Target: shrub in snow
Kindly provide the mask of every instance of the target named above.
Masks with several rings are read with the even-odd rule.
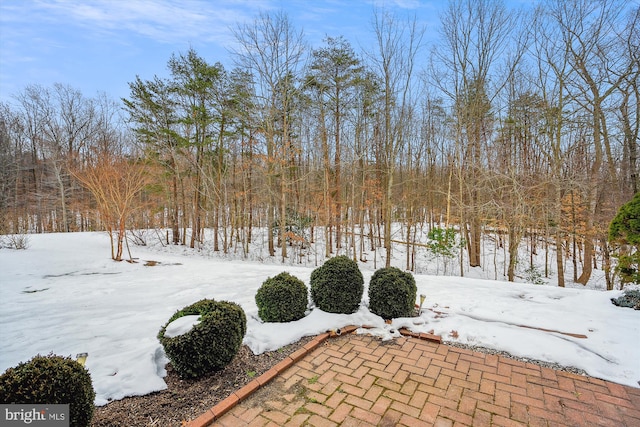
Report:
[[[69,404],[70,426],[89,426],[93,415],[95,394],[89,372],[81,364],[70,358],[53,355],[43,356],[38,355],[27,362],[6,370],[0,377],[0,401],[4,404]]]
[[[288,322],[298,320],[304,317],[305,312],[308,305],[308,290],[304,283],[299,279],[286,272],[282,272],[276,276],[265,280],[255,295],[255,300],[259,310],[258,314],[263,321],[268,322]]]
[[[538,268],[537,266],[533,265],[523,271],[524,277],[523,277],[525,282],[537,285],[544,285],[545,283],[542,272]]]
[[[210,299],[203,299],[176,312],[160,330],[158,337],[173,367],[182,378],[197,378],[213,371],[220,370],[230,362],[239,350],[246,331],[246,316],[241,307],[235,303]],[[198,315],[201,319],[189,331],[175,336],[167,336],[166,331],[168,325],[180,317]]]
[[[28,249],[30,243],[30,239],[28,235],[24,233],[20,234],[12,234],[4,236],[0,236],[0,248],[5,247],[9,249],[15,249],[17,250]]]
[[[346,256],[338,256],[328,260],[321,266],[317,268],[312,272],[310,280],[311,296],[313,301],[318,308],[326,312],[350,314],[358,310],[364,290],[364,280],[356,262]]]
[[[370,281],[368,293],[369,299],[369,311],[386,319],[391,319],[401,317],[409,317],[414,316],[417,290],[417,287],[413,275],[394,267],[378,269],[373,275]]]
[[[640,310],[640,290],[627,290],[623,295],[617,298],[612,298],[611,300],[614,305],[621,307],[626,307],[633,308],[636,310]]]

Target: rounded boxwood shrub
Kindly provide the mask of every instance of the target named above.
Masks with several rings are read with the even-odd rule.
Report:
[[[315,269],[312,273],[310,279],[311,297],[317,307],[325,312],[336,313],[351,314],[358,310],[364,290],[364,280],[356,262],[346,256],[338,256],[328,260],[321,266]]]
[[[368,291],[370,311],[386,319],[391,319],[401,317],[410,317],[414,315],[417,289],[414,277],[409,273],[394,267],[378,269],[371,278]]]
[[[0,376],[0,402],[7,404],[69,404],[69,410],[70,426],[84,427],[89,426],[93,415],[95,394],[90,375],[86,368],[71,358],[54,355],[43,356],[37,355],[29,361],[8,369]]]
[[[176,312],[160,330],[158,338],[174,368],[179,375],[184,378],[198,378],[208,373],[222,369],[230,362],[239,350],[246,331],[246,317],[242,308],[235,303],[210,299],[203,299]],[[167,326],[175,320],[187,315],[199,315],[200,322],[187,332],[181,335],[170,337],[165,335]]]
[[[255,300],[259,310],[258,314],[261,319],[266,322],[288,322],[298,320],[304,317],[305,312],[308,305],[308,291],[306,285],[298,278],[286,272],[282,272],[276,276],[265,280],[255,295]]]

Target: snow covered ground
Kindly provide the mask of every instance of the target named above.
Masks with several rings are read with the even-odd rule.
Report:
[[[444,339],[502,350],[512,354],[581,368],[592,376],[636,387],[640,386],[640,312],[615,306],[609,301],[623,292],[543,286],[447,276],[415,275],[419,294],[427,295],[421,318],[398,319],[390,326],[368,311],[366,295],[359,311],[352,315],[334,315],[315,309],[304,319],[286,324],[267,324],[259,321],[254,297],[263,280],[286,270],[308,284],[313,267],[212,257],[183,247],[137,246],[131,248],[138,263],[114,262],[109,259],[109,239],[105,233],[31,234],[27,250],[0,249],[0,372],[38,354],[75,355],[82,352],[89,354],[86,364],[92,376],[98,406],[131,395],[141,395],[166,388],[163,378],[167,360],[156,336],[160,328],[176,310],[203,298],[233,301],[243,306],[248,318],[248,329],[244,342],[256,353],[273,350],[306,336],[349,325],[364,325],[376,327],[368,332],[393,340],[394,331],[403,325],[416,332],[430,332],[441,335]],[[366,286],[374,270],[370,262],[361,266]],[[155,266],[144,266],[148,260],[158,261]],[[568,334],[582,334],[587,338],[576,338]]]

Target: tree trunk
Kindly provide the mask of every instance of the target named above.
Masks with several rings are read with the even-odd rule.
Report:
[[[268,137],[267,146],[267,190],[268,194],[267,213],[267,223],[268,231],[267,235],[269,256],[274,257],[275,255],[275,250],[273,238],[274,231],[275,213],[276,206],[275,197],[273,194],[274,188],[274,163],[275,161],[273,153],[273,141],[271,137]]]
[[[219,205],[214,208],[213,216],[214,214],[213,223],[213,250],[216,252],[220,251],[219,250],[219,225],[220,219],[219,221],[220,211],[220,206]]]
[[[384,217],[384,241],[386,258],[385,263],[385,267],[391,267],[392,246],[391,237],[392,215],[392,196],[393,176],[390,172],[387,177],[387,185],[385,198]]]
[[[576,283],[579,283],[583,285],[587,284],[591,276],[593,270],[593,266],[592,261],[594,253],[594,244],[592,239],[588,235],[584,240],[584,248],[583,265],[583,269],[581,275],[577,278]]]
[[[173,173],[172,180],[173,208],[171,215],[172,239],[173,244],[178,245],[180,244],[179,213],[178,196],[178,187],[177,176]],[[172,168],[174,165],[172,161]]]
[[[280,202],[281,206],[280,213],[280,225],[279,230],[281,246],[281,255],[282,263],[284,263],[287,257],[287,243],[286,226],[287,222],[286,213],[286,190],[284,174],[282,174],[281,183],[281,187]]]
[[[509,281],[513,282],[515,278],[515,269],[517,264],[518,254],[518,249],[520,238],[521,238],[520,233],[517,232],[515,226],[510,224],[508,227],[509,238],[508,249],[509,257],[507,275]]]
[[[332,219],[330,187],[331,189],[329,151],[326,126],[325,121],[326,120],[324,108],[321,104],[320,109],[320,137],[322,149],[323,175],[323,194],[325,217],[326,219],[324,228],[325,244],[325,257],[329,258],[332,252],[332,244],[331,227]]]
[[[564,255],[563,246],[563,238],[560,230],[558,226],[555,237],[556,243],[556,264],[558,280],[558,287],[565,287],[564,268],[564,264],[563,259]]]
[[[480,259],[481,230],[480,221],[477,214],[473,214],[471,221],[470,240],[470,244],[469,263],[471,267],[480,267],[481,264]]]
[[[335,172],[334,181],[335,217],[335,225],[336,247],[337,250],[341,248],[342,217],[341,176],[341,154],[340,131],[340,126],[341,120],[339,105],[340,107],[339,99],[340,100],[339,88],[336,86],[336,109],[334,113],[335,128],[335,149],[334,168]]]
[[[201,229],[201,215],[202,209],[201,205],[202,179],[202,174],[201,167],[202,169],[203,147],[200,143],[197,148],[196,161],[196,179],[193,200],[193,216],[192,233],[190,241],[190,248],[195,248],[195,242],[199,240]]]
[[[606,284],[607,290],[613,290],[614,288],[613,273],[612,269],[610,252],[608,243],[607,236],[602,236],[601,242],[603,249],[603,270],[605,274]]]

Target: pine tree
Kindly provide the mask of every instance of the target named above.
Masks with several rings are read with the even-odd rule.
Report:
[[[616,268],[616,272],[620,277],[622,284],[631,283],[640,284],[640,193],[636,193],[632,199],[621,207],[609,226],[609,238],[610,242],[619,244],[618,253],[618,264]]]

